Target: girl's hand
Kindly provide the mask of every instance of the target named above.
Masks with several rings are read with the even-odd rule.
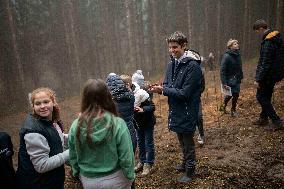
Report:
[[[143,108],[139,107],[135,107],[134,110],[136,112],[144,112]]]

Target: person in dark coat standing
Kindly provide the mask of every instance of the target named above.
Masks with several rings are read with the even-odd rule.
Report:
[[[227,47],[228,49],[224,55],[223,56],[221,62],[221,67],[220,72],[221,82],[224,88],[228,89],[229,87],[231,88],[232,96],[225,96],[224,101],[220,108],[220,111],[222,111],[226,113],[226,107],[231,98],[232,98],[231,116],[236,118],[237,114],[236,109],[238,97],[239,97],[241,80],[243,79],[242,63],[241,58],[238,41],[234,39],[230,39],[227,43]]]
[[[273,31],[269,29],[267,23],[263,20],[257,20],[253,26],[253,30],[262,37],[262,39],[260,51],[260,55],[256,71],[255,83],[257,87],[257,92],[256,96],[259,103],[262,109],[260,114],[259,119],[252,123],[255,125],[267,125],[269,122],[268,118],[272,119],[272,124],[270,129],[275,130],[284,129],[284,125],[283,122],[277,114],[271,102],[271,100],[275,84],[282,79],[283,71],[281,62],[276,59],[276,53],[278,49],[284,43],[282,37],[278,31]],[[284,52],[278,56],[281,56],[283,62]]]
[[[126,123],[130,133],[134,152],[135,153],[137,145],[137,141],[136,132],[134,125],[134,96],[133,92],[129,89],[119,75],[113,74],[109,74],[109,75],[106,80],[106,83],[116,104],[116,106],[118,110],[119,115]]]
[[[188,42],[186,36],[180,32],[174,32],[167,40],[169,51],[173,58],[168,64],[163,86],[159,85],[152,86],[151,91],[168,97],[169,110],[168,123],[169,129],[177,133],[177,136],[183,152],[183,163],[175,168],[179,171],[186,172],[182,176],[178,178],[178,182],[185,183],[189,182],[194,178],[195,174],[196,159],[195,154],[194,134],[198,121],[198,113],[200,102],[200,97],[202,74],[201,68],[199,64],[195,59],[191,58],[185,54],[186,45]]]
[[[0,132],[0,178],[1,188],[3,188],[16,189],[15,170],[14,170],[12,157],[14,154],[13,146],[11,138],[9,134],[5,132]]]

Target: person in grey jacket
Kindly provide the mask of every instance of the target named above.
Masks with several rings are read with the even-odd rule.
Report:
[[[20,146],[18,156],[18,168],[16,174],[16,178],[19,189],[33,189],[37,188],[50,189],[60,189],[64,188],[64,183],[65,175],[64,164],[69,158],[69,150],[63,151],[64,143],[67,142],[67,135],[63,134],[63,125],[60,120],[59,109],[58,105],[56,101],[55,94],[50,88],[38,88],[31,93],[30,98],[30,102],[34,113],[28,115],[20,130]]]
[[[185,183],[189,182],[194,178],[195,174],[196,159],[195,155],[194,132],[195,132],[198,120],[198,112],[200,104],[200,96],[202,76],[201,68],[198,62],[194,59],[185,54],[186,45],[188,42],[186,36],[182,33],[177,31],[170,36],[167,40],[169,51],[173,57],[168,65],[163,85],[156,85],[151,87],[151,91],[168,97],[169,110],[168,125],[170,130],[176,132],[180,144],[182,148],[183,156],[182,164],[175,168],[179,171],[185,172],[182,176],[178,178],[178,182]]]
[[[242,64],[241,57],[239,49],[239,44],[237,40],[235,39],[230,39],[227,43],[227,47],[228,49],[222,58],[221,63],[220,73],[221,81],[222,84],[225,89],[231,88],[232,96],[225,96],[224,101],[220,108],[220,111],[222,111],[226,114],[226,107],[231,98],[232,98],[231,116],[236,118],[237,114],[236,109],[238,97],[239,97],[240,89],[240,84],[243,77]]]

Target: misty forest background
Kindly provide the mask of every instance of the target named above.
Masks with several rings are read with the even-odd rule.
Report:
[[[89,78],[105,78],[109,72],[114,72],[120,74],[131,74],[137,69],[142,69],[145,76],[150,77],[163,74],[169,55],[165,38],[178,29],[183,32],[189,37],[189,47],[198,51],[206,58],[210,51],[214,53],[218,65],[219,59],[226,49],[226,43],[229,38],[237,38],[240,43],[243,61],[258,57],[260,39],[256,37],[251,27],[256,20],[262,18],[268,21],[272,28],[284,32],[284,0],[0,0],[0,101],[1,107],[0,116],[18,110],[23,110],[28,107],[27,94],[37,87],[48,86],[55,90],[60,98],[79,94],[82,84]]]

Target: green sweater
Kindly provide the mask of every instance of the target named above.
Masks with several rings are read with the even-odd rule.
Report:
[[[80,129],[80,143],[76,135],[78,123],[78,118],[73,122],[70,129],[68,139],[70,162],[72,168],[72,172],[73,176],[78,176],[79,173],[86,177],[91,178],[97,178],[109,175],[121,169],[126,178],[130,179],[134,179],[135,175],[134,170],[134,157],[132,144],[130,134],[125,122],[120,118],[106,112],[103,114],[102,118],[97,118],[93,119],[93,123],[90,136],[92,143],[90,147],[86,141],[86,135],[87,127],[86,122]],[[113,122],[113,128],[112,132],[108,125]]]

